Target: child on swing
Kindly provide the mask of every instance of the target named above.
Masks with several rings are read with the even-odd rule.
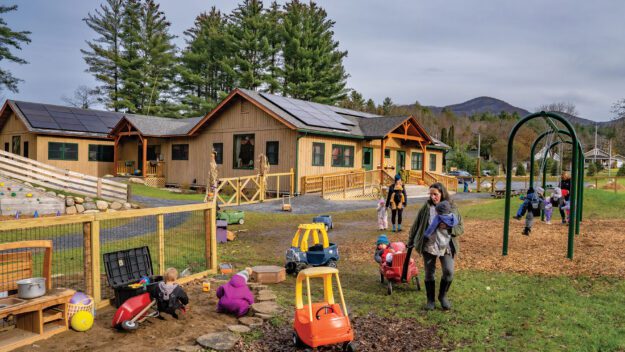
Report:
[[[536,187],[535,191],[534,188],[530,187],[527,192],[527,194],[523,202],[519,208],[515,217],[515,219],[520,220],[527,212],[526,219],[526,225],[522,233],[523,235],[528,236],[530,235],[534,220],[534,217],[539,216],[544,208],[545,204],[543,193],[544,195],[544,189],[540,187]]]

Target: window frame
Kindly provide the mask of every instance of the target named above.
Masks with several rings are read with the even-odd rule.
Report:
[[[323,142],[313,142],[312,145],[312,166],[325,166],[325,143]],[[321,151],[319,154],[315,153],[315,147],[318,146],[322,149],[319,150]],[[315,157],[316,155],[320,156],[320,163],[316,163],[315,161]]]
[[[181,143],[179,144],[172,144],[171,155],[171,160],[174,161],[188,161],[189,159],[189,144],[187,143]],[[176,146],[178,148],[182,147],[182,151],[178,151],[174,152]],[[180,153],[185,151],[186,148],[186,155],[180,155]]]
[[[215,160],[216,164],[221,165],[223,164],[223,149],[224,143],[222,142],[215,142],[217,143],[213,143],[213,150],[215,154]],[[215,148],[218,146],[219,146],[219,148]]]
[[[253,170],[255,166],[255,142],[256,144],[255,137],[255,133],[244,133],[242,134],[233,134],[233,146],[232,150],[233,154],[233,169],[244,170]],[[239,142],[247,136],[249,136],[252,142],[253,142],[252,147],[252,165],[243,166],[239,167],[238,165],[237,146],[237,138],[241,138]],[[240,154],[240,149],[239,152]]]
[[[429,171],[434,172],[436,171],[437,160],[437,155],[434,153],[429,153]],[[434,166],[432,169],[432,164],[434,161]]]
[[[332,144],[332,155],[331,166],[334,167],[353,168],[354,166],[354,159],[355,147],[352,145]],[[345,150],[347,149],[351,150],[350,161],[349,165],[345,165],[344,163],[340,164],[336,164],[335,165],[333,152],[335,148],[340,148],[340,151],[337,159],[340,160],[345,160]]]
[[[91,162],[114,162],[114,146],[110,145],[98,144],[89,144],[88,147],[88,161]],[[108,160],[103,160],[102,156],[107,154],[101,150],[105,148],[111,148],[110,155],[110,161]],[[95,147],[95,159],[92,159],[91,155],[92,151],[92,147]]]
[[[24,141],[23,144],[23,150],[22,148],[23,156],[26,158],[30,157],[29,156],[29,141]]]
[[[78,143],[57,142],[53,142],[52,141],[48,142],[48,160],[70,161],[78,161],[79,159],[79,152]],[[58,158],[51,157],[51,146],[55,144],[60,145],[61,145],[61,156]],[[74,159],[70,159],[65,156],[66,154],[66,146],[75,146],[76,152],[76,158]]]
[[[266,141],[266,145],[265,154],[270,165],[278,165],[279,163],[279,141]],[[270,143],[271,145],[275,144],[275,155],[274,153],[275,158],[275,162],[272,162],[272,158],[270,156],[269,151]]]
[[[422,171],[423,161],[423,155],[425,155],[421,152],[412,152],[411,155],[411,170],[420,171]],[[417,157],[415,161],[415,156],[417,156]]]
[[[12,145],[11,147],[11,151],[12,153],[17,155],[21,155],[21,136],[17,135],[18,136],[12,136],[11,141]]]

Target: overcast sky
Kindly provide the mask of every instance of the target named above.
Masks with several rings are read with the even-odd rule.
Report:
[[[480,96],[491,96],[531,111],[542,104],[563,101],[574,103],[582,117],[599,121],[611,119],[611,105],[625,96],[625,1],[505,0],[448,0],[444,1],[386,0],[326,0],[318,2],[336,22],[335,32],[341,48],[350,52],[344,63],[349,74],[348,85],[379,103],[388,95],[397,104],[408,104],[418,100],[421,104],[441,106],[458,103]],[[32,42],[17,54],[28,61],[28,65],[1,64],[23,80],[18,94],[4,91],[4,98],[62,104],[62,95],[70,96],[78,85],[96,86],[95,80],[87,73],[80,51],[94,35],[81,19],[99,6],[100,0],[19,0],[2,2],[19,5],[18,11],[4,15],[12,30],[30,30]],[[191,26],[196,15],[214,5],[228,13],[235,7],[237,1],[177,0],[160,0],[161,7],[172,24],[172,30],[179,48],[184,45],[183,31]]]

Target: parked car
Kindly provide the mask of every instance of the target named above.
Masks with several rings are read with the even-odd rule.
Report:
[[[474,182],[474,178],[469,172],[462,170],[455,170],[457,171],[452,171],[448,172],[448,175],[457,177],[459,182],[459,183],[468,182],[468,183],[472,183]]]

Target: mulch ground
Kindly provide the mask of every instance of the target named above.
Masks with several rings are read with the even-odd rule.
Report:
[[[512,220],[510,228],[508,256],[502,256],[503,233],[503,221],[465,220],[465,233],[460,238],[460,250],[456,265],[457,270],[473,269],[497,272],[511,272],[552,276],[586,276],[590,277],[607,276],[625,278],[625,261],[622,256],[625,251],[625,220],[586,220],[582,223],[580,234],[574,237],[574,260],[567,259],[568,227],[559,223],[559,219],[556,215],[552,226],[540,222],[536,223],[529,237],[520,234],[524,226],[524,221]],[[372,257],[371,242],[355,242],[347,248],[343,247],[342,253],[359,262],[370,262]],[[407,241],[407,230],[401,233],[390,233],[389,237],[391,241]]]
[[[452,346],[448,346],[442,342],[436,327],[427,327],[420,325],[415,319],[386,318],[373,315],[362,317],[356,317],[351,320],[355,332],[356,348],[358,352],[381,351],[406,351],[429,350],[447,351],[452,350]],[[241,342],[236,346],[235,350],[254,352],[277,352],[306,351],[306,348],[295,349],[292,340],[293,329],[290,325],[278,327],[266,323],[263,329],[263,338],[248,344]],[[340,344],[335,346],[321,347],[316,350],[320,352],[333,351],[342,351]]]

